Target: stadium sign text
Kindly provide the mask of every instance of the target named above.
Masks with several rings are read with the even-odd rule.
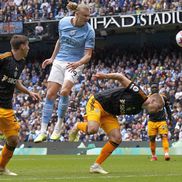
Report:
[[[93,27],[94,29],[98,29],[117,28],[123,28],[135,26],[152,26],[157,25],[176,24],[181,24],[182,22],[182,11],[174,11],[172,12],[162,12],[151,14],[130,15],[125,15],[98,17],[93,17],[90,19],[90,23]]]

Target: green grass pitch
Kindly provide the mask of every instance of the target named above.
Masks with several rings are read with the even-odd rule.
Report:
[[[18,173],[18,176],[14,177],[10,176],[0,176],[0,181],[9,182],[69,182],[134,182],[182,182],[182,156],[171,156],[171,161],[164,161],[163,156],[159,156],[157,161],[150,162],[149,156],[113,156],[109,157],[107,161],[102,165],[105,170],[109,171],[109,174],[105,175],[97,174],[90,174],[89,169],[90,165],[95,161],[96,156],[92,156],[82,155],[78,156],[70,155],[47,155],[45,156],[14,156],[8,167],[10,169],[14,172]]]

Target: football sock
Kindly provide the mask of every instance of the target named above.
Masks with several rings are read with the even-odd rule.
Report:
[[[42,122],[41,125],[41,133],[46,133],[47,127],[52,115],[54,102],[53,100],[49,100],[47,97],[43,108]]]
[[[162,137],[162,144],[164,152],[167,153],[169,152],[169,145],[168,138],[166,137]]]
[[[58,107],[58,120],[55,126],[54,131],[55,132],[58,134],[60,134],[62,123],[64,119],[68,106],[69,102],[69,97],[67,96],[61,96],[59,100]]]
[[[10,146],[7,144],[5,144],[2,150],[1,156],[0,159],[0,168],[5,168],[10,159],[12,158],[14,150],[15,150],[15,148]]]
[[[87,133],[87,131],[88,123],[86,122],[78,122],[77,124],[77,128],[81,131],[85,133]]]
[[[60,134],[61,129],[62,125],[64,119],[62,118],[58,118],[58,122],[57,120],[56,124],[54,128],[54,132],[57,132],[55,133]]]
[[[61,96],[59,100],[58,107],[58,118],[64,118],[68,107],[69,100],[69,96]]]
[[[156,142],[150,142],[152,141],[149,142],[152,155],[153,156],[157,155],[156,154]]]
[[[118,146],[120,144],[115,143],[111,141],[108,141],[104,146],[102,149],[100,154],[97,158],[95,162],[95,163],[102,164],[111,154]]]

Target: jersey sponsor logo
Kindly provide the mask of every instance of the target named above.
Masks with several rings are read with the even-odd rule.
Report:
[[[69,33],[70,36],[74,36],[76,34],[76,30],[71,30]]]
[[[80,46],[80,43],[76,40],[72,38],[66,37],[62,37],[61,41],[64,45],[64,43],[72,46]]]
[[[130,85],[130,89],[131,89],[135,92],[139,92],[139,87],[137,86],[133,83]]]
[[[126,103],[125,99],[120,99],[120,112],[121,114],[125,114],[125,101]]]
[[[16,80],[18,79],[11,78],[5,75],[3,75],[3,77],[1,81],[4,82],[6,82],[12,84],[16,84]]]

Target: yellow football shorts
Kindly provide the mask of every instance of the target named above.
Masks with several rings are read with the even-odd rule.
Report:
[[[155,136],[159,134],[161,135],[165,134],[168,134],[168,127],[166,121],[164,121],[156,122],[148,121],[148,136]]]
[[[20,127],[20,126],[15,117],[14,112],[12,109],[8,109],[0,108],[0,130],[5,136],[7,138],[11,136],[18,136],[19,131]]]
[[[108,134],[114,129],[119,129],[120,127],[117,117],[110,114],[105,111],[104,110],[100,104],[97,100],[95,100],[94,96],[91,96],[87,103],[86,108],[86,113],[87,121],[93,121],[99,123],[100,127]]]

